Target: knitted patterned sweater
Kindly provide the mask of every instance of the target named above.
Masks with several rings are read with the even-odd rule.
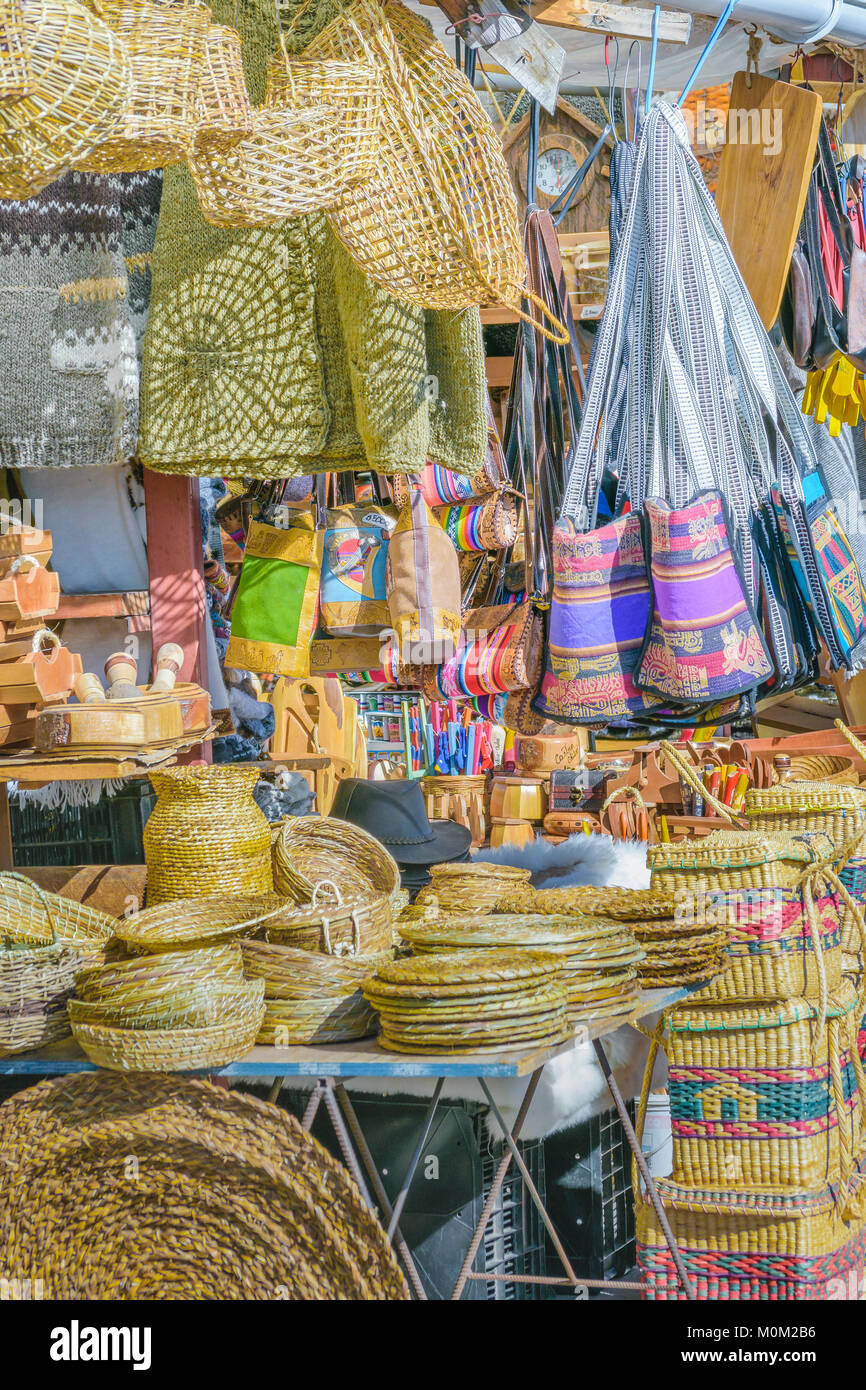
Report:
[[[179,165],[166,170],[153,264],[153,286],[143,362],[141,458],[155,471],[262,478],[295,476],[316,471],[369,468],[385,473],[419,471],[427,458],[466,473],[481,468],[487,443],[483,346],[479,313],[430,314],[397,301],[364,278],[320,213],[257,229],[214,228],[204,220],[188,169]],[[267,60],[279,42],[273,0],[238,0],[236,24],[242,40],[247,81],[253,103],[263,101]],[[337,0],[312,0],[289,46],[302,49],[339,10]],[[235,0],[213,0],[215,22],[235,21]]]
[[[138,375],[121,236],[120,187],[117,177],[71,172],[27,201],[0,201],[0,465],[7,467],[57,467],[118,464],[136,452]]]

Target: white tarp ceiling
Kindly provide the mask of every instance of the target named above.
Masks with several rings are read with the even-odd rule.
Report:
[[[591,94],[596,86],[607,97],[607,73],[604,63],[604,38],[599,35],[549,26],[547,30],[566,51],[561,92]],[[660,43],[656,66],[655,91],[659,93],[682,89],[716,20],[695,15],[690,43],[686,45]],[[743,26],[731,23],[717,42],[701,73],[698,85],[703,88],[730,81],[735,72],[745,68],[750,37]],[[440,9],[414,0],[406,0],[409,7],[430,21],[439,39],[452,52],[455,40],[445,32],[451,22]],[[770,71],[784,63],[795,51],[794,45],[776,43],[759,31],[763,43],[758,64],[762,71]],[[515,90],[516,83],[508,76],[498,73],[489,77],[493,89]],[[624,78],[626,56],[631,40],[620,38],[619,85]],[[650,45],[648,40],[642,44],[644,82],[648,71]],[[631,87],[636,85],[636,48],[628,80]],[[610,55],[613,64],[616,49],[611,40]]]

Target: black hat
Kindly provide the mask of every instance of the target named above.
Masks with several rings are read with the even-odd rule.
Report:
[[[360,779],[346,779],[340,783],[330,815],[357,825],[371,834],[385,846],[399,864],[436,864],[462,858],[468,853],[472,837],[469,829],[453,821],[429,821],[422,791],[417,780],[376,781]]]

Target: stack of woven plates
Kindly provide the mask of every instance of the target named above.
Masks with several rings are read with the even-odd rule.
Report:
[[[594,1018],[625,1016],[633,1010],[639,990],[637,967],[643,955],[630,930],[621,923],[603,918],[536,914],[497,914],[473,919],[443,918],[436,923],[402,926],[401,933],[416,954],[485,949],[496,952],[526,949],[551,954],[560,964],[560,979],[566,989],[569,1020],[573,1022]]]
[[[374,975],[377,967],[390,957],[390,953],[361,957],[323,955],[253,939],[242,944],[245,973],[264,983],[265,1013],[257,1041],[278,1046],[355,1040],[376,1034],[378,1026],[376,1013],[364,997],[361,986]]]
[[[381,1016],[380,1044],[391,1051],[422,1054],[499,1052],[513,1048],[550,1046],[567,1036],[566,991],[560,979],[559,959],[541,951],[463,951],[443,955],[433,954],[386,962],[363,988],[366,998]]]
[[[679,911],[671,895],[649,889],[577,888],[541,893],[539,899],[555,899],[561,894],[578,895],[585,911],[591,911],[601,906],[608,917],[620,919],[633,932],[646,957],[637,965],[640,983],[643,988],[664,988],[710,980],[725,968],[726,931],[714,924],[701,921],[697,912],[690,911],[691,897],[683,897],[683,911]]]
[[[81,973],[75,979],[77,998],[68,1003],[73,1035],[90,1058],[100,1066],[122,1071],[177,1071],[225,1065],[243,1055],[253,1046],[264,1016],[264,981],[244,979],[240,946],[232,942],[185,951],[179,950],[115,961]]]

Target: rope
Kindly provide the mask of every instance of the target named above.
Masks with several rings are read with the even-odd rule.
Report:
[[[663,740],[660,745],[660,751],[673,762],[675,768],[689,784],[703,799],[705,804],[709,804],[717,813],[734,826],[745,828],[748,823],[735,816],[725,804],[709,793],[690,761],[682,756],[668,741]]]

